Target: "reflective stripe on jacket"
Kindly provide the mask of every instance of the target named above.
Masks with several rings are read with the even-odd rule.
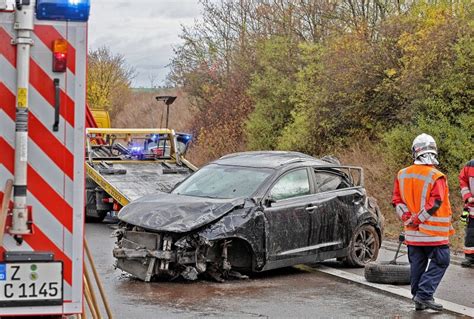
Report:
[[[459,180],[461,191],[461,195],[463,200],[466,204],[465,209],[467,209],[470,213],[471,218],[474,218],[474,203],[467,203],[468,199],[474,196],[474,160],[471,160],[466,164],[460,172],[459,176]]]
[[[431,215],[427,212],[425,208],[430,199],[430,193],[436,181],[445,176],[432,166],[424,165],[413,165],[399,171],[397,177],[399,184],[402,199],[408,209],[413,215],[417,215],[421,222],[421,224],[417,226],[410,225],[405,227],[406,242],[410,245],[443,245],[449,243],[449,236],[455,233],[451,223],[452,213],[449,200],[449,191],[447,187],[442,199],[442,203],[438,210]]]

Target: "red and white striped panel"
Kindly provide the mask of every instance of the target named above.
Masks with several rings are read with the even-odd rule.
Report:
[[[0,308],[0,315],[82,313],[82,284],[84,217],[84,141],[87,39],[87,25],[83,23],[48,21],[36,21],[33,38],[34,44],[31,51],[30,68],[29,103],[30,108],[29,123],[28,164],[28,202],[32,207],[34,234],[25,236],[23,246],[17,246],[10,235],[6,235],[0,254],[5,250],[50,251],[54,253],[56,259],[62,260],[64,265],[64,306]],[[13,27],[13,13],[0,13],[0,201],[3,196],[3,188],[7,179],[13,178],[14,160],[16,70],[16,47],[10,44],[15,35]],[[67,73],[52,73],[52,42],[60,38],[68,40]],[[53,133],[55,93],[53,82],[55,78],[60,79],[61,95],[61,106],[59,131]]]

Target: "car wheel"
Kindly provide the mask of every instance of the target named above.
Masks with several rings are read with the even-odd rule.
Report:
[[[396,264],[392,264],[389,262],[369,262],[365,267],[364,275],[367,281],[375,283],[389,284],[406,285],[410,284],[410,267],[409,263],[403,262],[397,262]]]
[[[377,232],[373,226],[368,224],[358,227],[355,231],[350,244],[349,249],[348,255],[345,261],[349,265],[355,267],[364,267],[368,263],[376,260],[378,255],[380,244],[380,240]]]

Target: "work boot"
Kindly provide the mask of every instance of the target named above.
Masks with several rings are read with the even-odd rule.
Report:
[[[426,307],[424,304],[417,302],[415,302],[415,310],[417,311],[421,311],[427,309],[427,305]]]
[[[426,306],[418,302],[414,301],[414,298],[416,297],[412,297],[412,299],[415,303],[415,310],[417,311],[421,311],[426,309]]]
[[[431,309],[437,311],[441,311],[444,309],[442,305],[438,303],[435,302],[434,299],[426,300],[422,300],[416,296],[412,299],[415,301],[415,310],[416,308],[416,304],[418,303],[423,306],[426,308],[424,309]]]
[[[464,259],[461,263],[461,266],[467,268],[474,267],[474,260],[470,258],[468,258]]]

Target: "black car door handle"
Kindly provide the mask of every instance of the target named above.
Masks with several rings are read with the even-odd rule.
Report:
[[[312,205],[308,206],[304,209],[307,211],[310,211],[315,209],[318,207],[316,206],[310,206]]]

